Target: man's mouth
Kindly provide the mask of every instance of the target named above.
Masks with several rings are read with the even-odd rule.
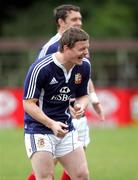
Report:
[[[80,60],[84,59],[82,57],[78,57],[79,61]]]
[[[79,56],[78,59],[82,60],[85,56]]]

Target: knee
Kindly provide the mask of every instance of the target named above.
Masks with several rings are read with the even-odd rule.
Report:
[[[87,180],[89,179],[89,173],[88,169],[84,170],[83,170],[79,172],[78,173],[77,175],[78,179]]]
[[[38,179],[42,179],[53,180],[54,178],[54,172],[52,171],[47,173],[46,172],[40,173],[38,176],[36,175],[38,178]]]

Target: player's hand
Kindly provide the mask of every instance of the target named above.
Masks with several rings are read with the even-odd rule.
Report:
[[[76,103],[74,106],[74,115],[76,119],[80,119],[83,115],[84,114],[84,110],[80,104]]]
[[[75,115],[76,119],[80,119],[83,115],[84,114],[84,110],[81,105],[77,103],[77,104],[74,105],[75,113]]]
[[[55,136],[62,138],[69,132],[68,127],[69,126],[63,123],[58,121],[59,122],[54,122],[51,128],[53,131]]]

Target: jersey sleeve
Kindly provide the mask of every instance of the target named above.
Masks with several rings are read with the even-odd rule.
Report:
[[[91,64],[89,62],[85,62],[84,65],[82,72],[82,81],[80,85],[78,85],[77,89],[76,87],[75,97],[80,97],[88,94],[88,82],[90,78],[91,70]]]
[[[38,99],[40,97],[41,91],[43,88],[44,80],[43,69],[39,70],[38,66],[31,66],[27,74],[24,84],[24,97],[22,98],[27,99],[31,99],[35,98]]]
[[[37,59],[43,58],[44,57],[49,54],[52,54],[58,51],[59,43],[60,42],[56,42],[53,44],[49,45],[49,43],[45,44],[39,52]]]

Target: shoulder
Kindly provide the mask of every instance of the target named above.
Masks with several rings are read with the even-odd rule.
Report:
[[[87,66],[91,66],[91,64],[89,60],[90,59],[84,58],[83,59],[83,65]]]
[[[37,72],[46,68],[53,62],[53,58],[52,55],[46,55],[45,57],[41,58],[37,61],[35,62],[31,65],[31,69],[37,71]]]
[[[61,37],[58,32],[56,35],[51,38],[48,42],[43,45],[42,50],[44,47],[44,49],[56,43],[60,40]]]
[[[43,46],[40,51],[38,57],[39,58],[43,57],[48,54],[51,54],[57,51],[58,50],[59,42],[59,41],[61,37],[58,33],[54,36],[44,45]]]

